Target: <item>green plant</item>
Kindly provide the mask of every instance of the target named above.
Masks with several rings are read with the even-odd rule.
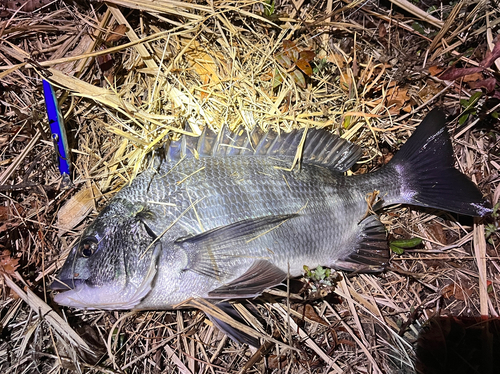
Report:
[[[483,93],[479,91],[472,94],[468,100],[464,99],[461,99],[460,102],[461,105],[464,109],[462,114],[459,118],[458,123],[459,121],[459,125],[463,125],[467,120],[471,114],[474,115],[477,113],[476,105],[478,101],[481,97]]]
[[[405,249],[408,249],[413,248],[421,244],[423,239],[416,237],[415,238],[394,240],[389,243],[389,248],[390,246],[391,251],[399,255],[403,254]]]

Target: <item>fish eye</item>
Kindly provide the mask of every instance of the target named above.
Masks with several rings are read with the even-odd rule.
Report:
[[[89,257],[94,253],[97,248],[98,244],[98,240],[96,238],[92,237],[87,237],[81,241],[81,254],[84,258],[88,258]]]

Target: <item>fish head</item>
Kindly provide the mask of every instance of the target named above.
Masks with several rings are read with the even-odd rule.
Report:
[[[91,225],[86,229],[78,242],[72,249],[58,275],[51,286],[52,289],[62,291],[55,296],[54,300],[61,305],[85,309],[133,309],[150,292],[156,273],[156,264],[159,254],[160,246],[156,236],[146,223],[148,214],[140,205],[131,203],[124,199],[114,199],[99,215]]]

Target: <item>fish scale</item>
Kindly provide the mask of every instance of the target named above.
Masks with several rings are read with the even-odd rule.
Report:
[[[71,251],[52,288],[65,291],[55,295],[55,301],[66,306],[90,309],[169,309],[192,298],[206,298],[222,307],[229,305],[220,300],[252,298],[290,277],[300,276],[304,267],[329,266],[340,270],[375,272],[384,270],[389,258],[385,228],[372,211],[394,204],[409,204],[446,210],[460,214],[483,216],[491,213],[491,206],[469,179],[454,168],[451,142],[445,127],[445,115],[434,109],[416,129],[413,135],[389,163],[376,172],[350,176],[344,174],[362,155],[359,147],[323,130],[294,131],[288,134],[264,133],[257,128],[250,132],[241,129],[232,134],[225,128],[219,135],[205,130],[199,138],[184,137],[171,143],[164,155],[154,160],[154,166],[141,174],[115,196],[83,234],[80,241]],[[236,340],[257,343],[212,316],[214,322]],[[302,145],[301,166],[289,171],[300,145]],[[378,191],[378,201],[369,208],[367,198]]]

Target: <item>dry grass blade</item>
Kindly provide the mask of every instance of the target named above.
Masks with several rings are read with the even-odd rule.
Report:
[[[487,259],[485,233],[483,224],[475,224],[474,227],[474,250],[475,258],[479,272],[479,288],[480,306],[480,310],[481,316],[487,317],[489,314],[489,298],[487,290],[487,282],[486,263]]]
[[[13,290],[23,301],[29,305],[32,311],[49,323],[52,328],[61,336],[69,340],[76,348],[92,353],[92,351],[85,340],[84,340],[71,328],[69,324],[65,321],[51,308],[28,288],[25,293],[16,283],[11,280],[9,276],[4,275],[4,279],[7,286]]]
[[[440,28],[443,27],[443,22],[430,15],[426,12],[419,8],[413,4],[406,0],[389,0],[393,3],[412,14],[424,21],[428,22],[435,26]]]
[[[330,357],[306,334],[302,328],[300,328],[281,305],[272,306],[280,313],[282,318],[285,323],[290,325],[290,329],[293,331],[297,331],[301,339],[303,339],[306,345],[310,347],[328,366],[328,369],[332,368],[335,373],[343,373],[343,371],[339,365]]]

